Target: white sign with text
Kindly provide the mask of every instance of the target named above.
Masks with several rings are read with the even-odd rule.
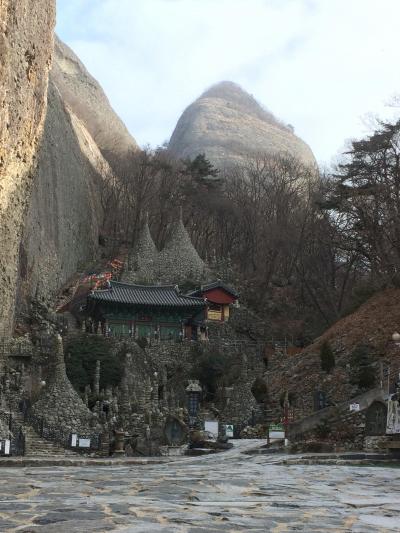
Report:
[[[218,421],[205,421],[205,428],[204,426],[205,431],[207,431],[213,434],[217,439],[218,435]]]

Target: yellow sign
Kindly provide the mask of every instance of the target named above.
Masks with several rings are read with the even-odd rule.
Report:
[[[220,310],[208,310],[208,319],[211,320],[216,320],[221,321],[222,319],[222,314]]]

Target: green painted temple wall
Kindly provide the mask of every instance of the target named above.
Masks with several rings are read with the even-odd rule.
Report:
[[[155,331],[159,331],[160,339],[162,340],[179,338],[182,327],[182,323],[188,319],[193,318],[198,312],[184,308],[174,309],[147,307],[124,306],[116,304],[103,304],[101,307],[101,314],[106,319],[108,328],[110,329],[111,335],[131,335],[133,330],[137,338],[148,337],[154,338]]]

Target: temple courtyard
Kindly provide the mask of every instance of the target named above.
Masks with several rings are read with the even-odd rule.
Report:
[[[235,447],[228,452],[210,456],[177,458],[171,462],[133,465],[61,467],[0,467],[0,532],[97,532],[115,531],[138,533],[156,533],[266,532],[302,531],[307,532],[373,532],[400,531],[400,469],[388,466],[308,465],[281,465],[279,456],[265,455],[248,455],[241,453],[255,446],[256,441],[235,441]]]

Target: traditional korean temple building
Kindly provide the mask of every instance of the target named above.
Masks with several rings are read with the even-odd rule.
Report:
[[[163,249],[159,253],[151,236],[147,218],[129,254],[128,262],[121,278],[122,282],[110,281],[107,288],[93,291],[88,297],[87,312],[90,331],[116,336],[127,335],[137,339],[141,338],[163,340],[179,339],[204,340],[208,338],[207,321],[223,322],[229,319],[231,306],[237,302],[238,296],[236,291],[219,280],[202,286],[197,290],[186,295],[179,291],[177,283],[203,283],[210,275],[210,271],[198,254],[183,223],[181,210],[179,219],[171,226],[169,236]]]
[[[190,296],[203,298],[207,302],[206,319],[207,320],[223,322],[228,320],[230,316],[230,307],[233,305],[237,305],[239,296],[236,290],[226,284],[220,280],[204,285],[199,289],[189,293]]]
[[[94,331],[109,335],[123,335],[141,338],[161,340],[184,339],[205,340],[207,336],[205,321],[207,305],[203,298],[182,295],[179,291],[177,286],[137,285],[110,281],[108,289],[94,291],[88,296],[87,312],[93,325]]]

